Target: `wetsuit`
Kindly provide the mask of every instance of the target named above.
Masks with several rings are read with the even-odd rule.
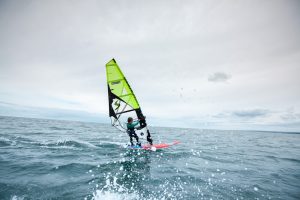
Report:
[[[130,142],[133,147],[133,137],[136,139],[137,143],[137,145],[141,145],[139,142],[139,138],[135,132],[134,128],[140,123],[138,122],[134,122],[130,123],[127,123],[127,132],[130,138]]]

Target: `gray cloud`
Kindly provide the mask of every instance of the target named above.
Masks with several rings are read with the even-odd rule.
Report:
[[[242,118],[249,118],[264,117],[268,115],[271,112],[265,109],[254,109],[252,110],[245,110],[233,111],[231,114],[232,116]]]
[[[231,78],[231,75],[221,72],[217,72],[213,74],[212,74],[208,77],[208,81],[215,82],[225,82]]]
[[[233,117],[235,118],[244,119],[250,119],[260,117],[264,117],[271,113],[272,112],[266,109],[246,109],[248,110],[243,110],[227,111],[221,112],[212,116],[214,118],[225,119],[229,119]]]
[[[280,116],[281,119],[285,121],[294,122],[300,122],[300,113],[296,113],[294,108],[291,108],[287,109],[284,113],[283,112]]]

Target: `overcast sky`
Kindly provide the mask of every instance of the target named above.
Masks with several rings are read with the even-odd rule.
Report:
[[[0,0],[0,100],[2,104],[0,114],[12,115],[5,105],[55,110],[60,109],[100,115],[108,115],[107,91],[105,65],[111,58],[115,58],[119,64],[136,95],[144,113],[148,118],[150,125],[228,129],[251,129],[300,131],[300,1],[283,0],[215,1],[176,1],[172,0],[160,1],[123,0],[117,1],[55,1]],[[13,115],[19,115],[16,110]],[[33,113],[40,109],[33,109]]]

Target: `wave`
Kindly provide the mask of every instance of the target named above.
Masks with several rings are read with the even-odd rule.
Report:
[[[15,141],[12,141],[6,138],[2,137],[0,137],[0,147],[2,147],[14,145],[16,144]]]
[[[11,139],[9,139],[4,137],[0,137],[0,147],[11,146],[13,146],[17,144],[20,145],[25,146],[23,145],[38,146],[44,148],[99,148],[98,145],[95,145],[89,142],[85,141],[78,140],[74,139],[63,139],[55,141],[48,142],[46,141],[39,141],[27,138],[28,137],[22,137],[18,136]]]
[[[18,136],[14,138],[15,140],[13,141],[20,143],[26,144],[30,144],[33,145],[39,143],[37,141],[30,139],[26,137],[24,137]]]
[[[127,144],[119,142],[101,142],[95,146],[98,146],[96,147],[107,148],[114,148],[118,147],[117,148],[123,147]]]
[[[300,163],[300,160],[295,158],[279,158],[282,160],[291,162]]]
[[[69,128],[58,127],[52,126],[54,127],[49,127],[49,129],[54,130],[74,130]]]
[[[52,171],[67,171],[68,173],[73,172],[85,171],[89,170],[93,168],[95,168],[95,166],[94,165],[78,163],[68,163],[70,164],[60,165],[53,168],[52,167]]]
[[[22,196],[13,195],[11,199],[12,200],[24,200],[24,198],[26,197]]]
[[[140,199],[139,195],[135,193],[130,193],[126,192],[124,193],[120,193],[112,191],[110,191],[96,190],[93,194],[92,200],[101,200],[105,199],[112,200],[133,200]],[[122,191],[122,189],[118,189],[121,191]]]
[[[65,139],[63,140],[59,140],[56,142],[44,143],[40,143],[41,146],[46,147],[63,147],[67,147],[84,148],[96,148],[98,147],[88,142],[84,141],[80,141],[72,139],[71,140]]]

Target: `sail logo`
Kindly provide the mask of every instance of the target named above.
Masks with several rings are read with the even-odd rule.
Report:
[[[120,81],[114,81],[116,82],[111,82],[112,85],[115,85],[120,83]]]

